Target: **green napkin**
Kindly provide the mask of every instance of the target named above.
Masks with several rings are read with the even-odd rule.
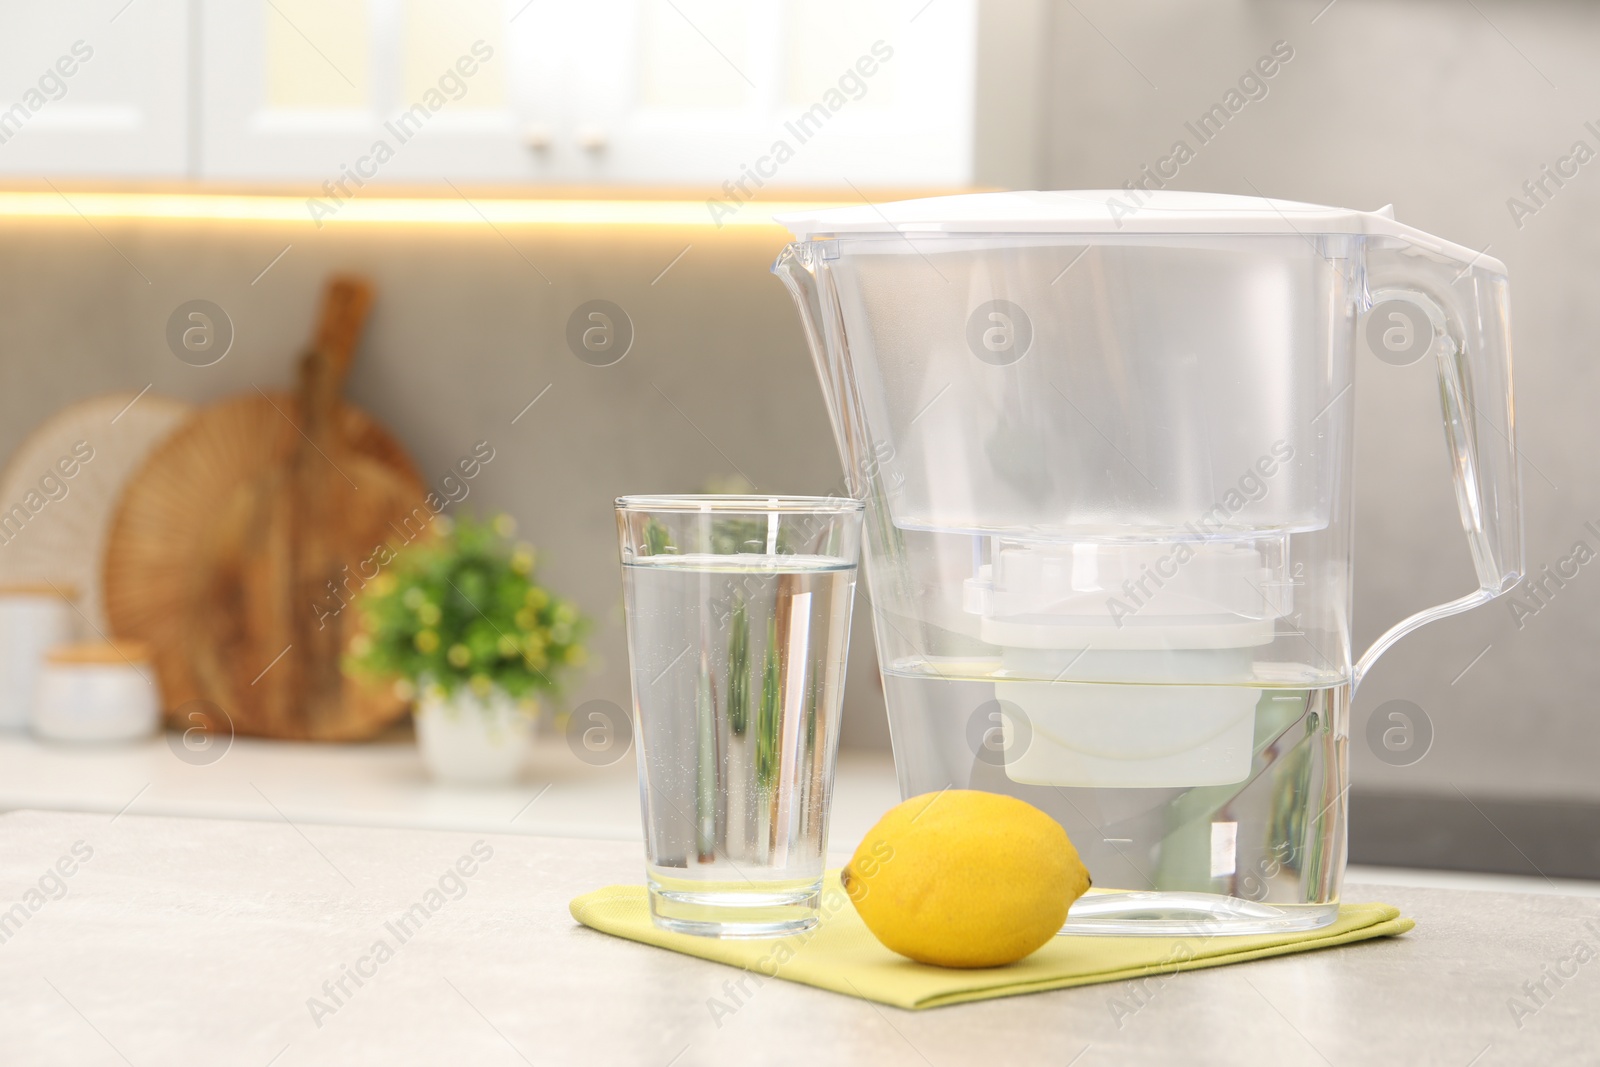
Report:
[[[598,931],[752,971],[759,981],[778,977],[910,1010],[1104,982],[1128,980],[1305,951],[1404,933],[1415,925],[1394,907],[1377,903],[1343,904],[1336,922],[1309,932],[1250,936],[1060,936],[1026,959],[1005,967],[980,969],[948,969],[913,962],[884,948],[865,927],[840,888],[837,872],[829,872],[823,890],[823,920],[811,931],[776,940],[723,940],[659,930],[650,919],[646,888],[636,885],[607,887],[574,899],[569,906],[575,920]]]

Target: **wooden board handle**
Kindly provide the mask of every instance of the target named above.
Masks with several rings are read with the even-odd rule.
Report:
[[[329,280],[325,289],[320,319],[312,344],[314,350],[323,354],[328,360],[336,381],[341,381],[348,369],[360,340],[373,300],[373,288],[366,279],[353,275],[337,275]]]

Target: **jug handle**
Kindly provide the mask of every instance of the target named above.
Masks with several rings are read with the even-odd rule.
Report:
[[[1352,673],[1356,687],[1379,656],[1412,630],[1482,604],[1512,589],[1522,579],[1524,568],[1520,472],[1516,447],[1507,279],[1499,262],[1479,256],[1469,261],[1397,238],[1374,238],[1367,257],[1366,333],[1394,353],[1381,316],[1407,318],[1394,304],[1410,305],[1416,312],[1399,332],[1401,341],[1421,348],[1415,336],[1425,324],[1430,333],[1418,358],[1436,357],[1441,405],[1459,512],[1480,586],[1476,591],[1409,616],[1389,628],[1358,658]]]

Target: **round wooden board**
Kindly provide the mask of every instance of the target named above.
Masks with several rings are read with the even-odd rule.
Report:
[[[433,513],[424,505],[426,487],[404,450],[385,428],[355,407],[341,404],[333,412],[336,449],[307,449],[306,416],[295,393],[260,393],[227,400],[197,413],[164,442],[130,481],[112,523],[104,573],[105,605],[114,634],[150,642],[169,715],[190,700],[205,699],[222,708],[240,734],[340,740],[370,737],[405,712],[407,706],[389,690],[327,673],[360,625],[352,594],[374,573],[373,555],[384,544],[396,549],[425,533]],[[309,551],[327,556],[329,578],[349,577],[334,588],[310,588],[296,576],[296,554]],[[321,514],[308,513],[292,488],[309,475],[321,480]],[[318,647],[321,678],[305,677],[307,645]],[[330,699],[308,699],[320,688]]]

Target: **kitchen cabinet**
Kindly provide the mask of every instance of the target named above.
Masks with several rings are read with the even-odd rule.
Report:
[[[175,176],[189,171],[190,9],[187,0],[95,1],[69,0],[65,2],[8,4],[0,34],[0,174],[54,178]]]
[[[436,183],[711,187],[734,206],[763,187],[1030,185],[1036,167],[1035,114],[1047,6],[1040,0],[991,3],[968,0],[595,0],[574,6],[522,0],[140,0],[110,25],[118,34],[96,52],[96,97],[74,91],[30,120],[31,155],[0,144],[0,175],[124,174],[313,185],[343,197],[369,185]],[[74,19],[53,10],[29,14],[21,31],[0,47],[6,71],[33,70],[73,43]],[[127,149],[107,135],[124,127],[131,131]]]
[[[729,197],[746,196],[769,181],[792,185],[962,184],[969,180],[975,60],[975,0],[944,0],[919,12],[924,0],[817,0],[754,4],[741,0],[596,0],[577,6],[520,0],[272,0],[261,5],[205,0],[205,54],[238,56],[238,63],[208,65],[201,165],[207,178],[337,179],[348,168],[364,180],[536,181],[569,184],[723,185]]]

